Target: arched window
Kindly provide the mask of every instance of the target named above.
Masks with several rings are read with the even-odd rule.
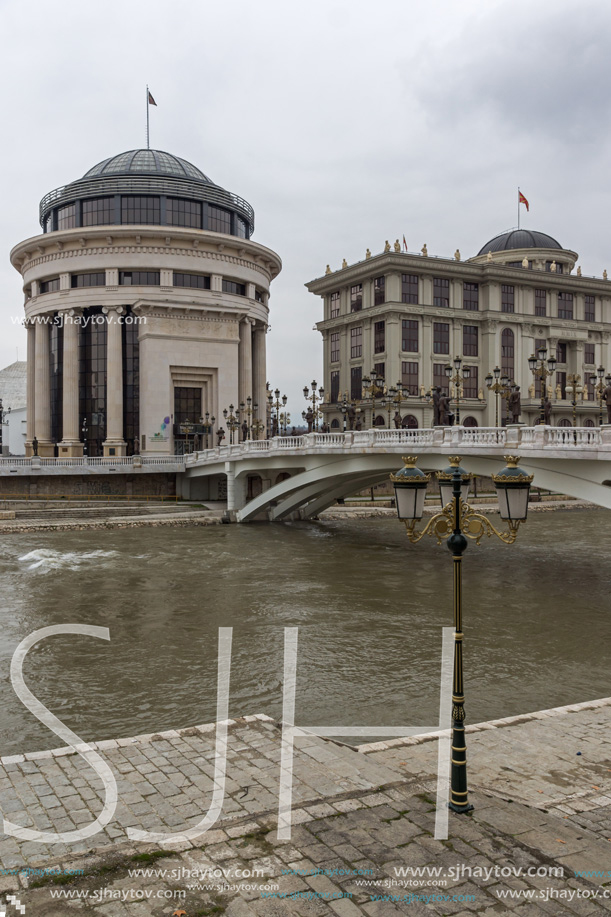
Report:
[[[292,476],[287,472],[282,472],[277,475],[275,483],[278,484],[290,478]]]
[[[384,427],[385,425],[385,420],[383,416],[381,415],[377,415],[374,422],[376,427]]]
[[[334,418],[331,423],[331,428],[333,429],[337,429],[340,427],[340,423],[338,419]]]
[[[584,423],[584,427],[594,427],[595,425],[594,421],[590,419],[586,419]]]
[[[414,415],[408,414],[403,417],[402,422],[402,428],[407,429],[414,429],[418,428],[418,420]]]
[[[572,426],[572,424],[570,420],[565,418],[559,421],[558,426],[561,427],[568,427]]]
[[[464,427],[478,427],[478,422],[476,418],[471,416],[469,416],[464,419],[463,424]]]

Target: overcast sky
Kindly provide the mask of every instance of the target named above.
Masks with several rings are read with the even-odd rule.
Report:
[[[607,0],[376,0],[307,0],[233,0],[224,3],[207,0],[105,0],[104,4],[69,0],[0,0],[2,113],[4,127],[0,274],[2,322],[0,366],[25,358],[25,332],[10,319],[23,314],[22,283],[7,259],[14,243],[38,233],[38,202],[47,191],[80,177],[91,165],[119,152],[145,146],[145,85],[147,81],[159,107],[151,109],[151,146],[189,159],[219,184],[249,200],[256,212],[255,240],[279,252],[285,267],[272,287],[268,363],[269,382],[289,394],[293,417],[301,414],[303,384],[321,378],[321,336],[311,328],[321,317],[321,301],[306,291],[303,283],[323,274],[327,261],[336,269],[344,257],[351,263],[405,234],[410,249],[419,250],[426,241],[430,255],[451,256],[457,247],[468,258],[494,235],[517,224],[517,185],[530,201],[530,214],[522,213],[522,226],[546,232],[579,253],[584,275],[611,271],[610,203],[611,5]]]

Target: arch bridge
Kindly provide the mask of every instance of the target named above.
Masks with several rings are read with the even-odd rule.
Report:
[[[467,470],[487,477],[502,468],[504,454],[519,454],[522,468],[534,475],[534,485],[611,508],[611,426],[580,428],[512,425],[504,428],[437,427],[430,429],[371,430],[328,434],[313,433],[297,437],[284,437],[217,447],[186,457],[184,473],[178,477],[183,497],[191,499],[211,499],[214,487],[219,497],[224,495],[225,482],[229,520],[242,523],[258,520],[277,521],[297,518],[310,519],[343,497],[385,480],[402,465],[401,456],[409,454],[418,455],[422,470],[440,470],[447,466],[448,456],[459,453]]]

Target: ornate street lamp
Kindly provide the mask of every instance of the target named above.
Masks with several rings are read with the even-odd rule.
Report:
[[[285,407],[288,399],[286,395],[283,395],[280,399],[280,390],[277,388],[272,394],[271,389],[268,393],[268,402],[270,410],[271,433],[270,438],[281,433],[280,420],[280,412],[282,407]],[[272,417],[272,411],[275,411],[275,417]]]
[[[316,389],[317,384],[314,379],[311,384],[311,394],[309,387],[306,385],[303,390],[305,400],[312,403],[312,412],[313,418],[312,422],[313,426],[313,432],[318,432],[319,421],[319,417],[322,416],[322,411],[320,406],[324,397],[324,389],[322,386]],[[307,419],[307,412],[305,412],[304,419]]]
[[[435,514],[420,533],[416,531],[416,524],[423,516],[426,488],[431,476],[417,468],[417,457],[409,456],[404,458],[405,467],[391,477],[395,491],[398,518],[405,523],[406,532],[410,542],[416,543],[426,535],[434,536],[439,544],[446,539],[453,561],[454,658],[453,683],[451,781],[451,799],[448,807],[459,813],[471,811],[473,806],[468,802],[462,643],[462,556],[468,545],[469,538],[480,544],[482,537],[494,534],[506,545],[515,542],[520,522],[526,522],[530,487],[533,478],[518,467],[518,457],[506,455],[507,467],[492,477],[497,493],[501,518],[507,522],[507,531],[499,532],[486,516],[474,512],[465,500],[469,485],[470,475],[461,468],[459,457],[450,457],[450,468],[439,475],[442,504],[447,495],[448,477],[451,473],[452,494],[440,513]]]
[[[362,394],[364,399],[370,398],[371,402],[371,427],[375,429],[375,408],[376,398],[383,396],[384,392],[383,382],[384,378],[373,369],[370,374],[362,379]]]
[[[234,414],[235,409],[233,404],[229,404],[229,410],[225,409],[223,410],[223,414],[226,424],[226,425],[230,432],[230,445],[234,445],[234,434],[240,424],[239,410]]]
[[[605,387],[611,385],[611,374],[605,375],[605,369],[601,364],[597,369],[597,375],[591,375],[589,380],[595,391],[599,406],[599,426],[603,426],[603,403],[605,402],[604,395]]]
[[[567,376],[566,393],[571,396],[573,429],[575,429],[577,425],[577,406],[578,396],[583,396],[584,387],[581,383],[581,376],[578,374],[570,374]],[[574,433],[575,442],[578,434]]]
[[[448,378],[449,383],[454,385],[456,394],[455,398],[456,402],[456,424],[460,426],[460,393],[464,380],[470,378],[471,371],[470,367],[465,366],[461,371],[462,360],[459,356],[455,356],[453,363],[453,367],[449,363],[445,368],[445,373]],[[453,376],[453,368],[455,372]]]
[[[205,417],[200,418],[200,423],[203,427],[203,432],[205,436],[205,449],[208,450],[209,446],[209,437],[211,437],[213,433],[213,427],[215,423],[216,419],[214,416],[210,416],[209,412],[205,412]]]
[[[503,397],[507,398],[511,391],[511,386],[509,378],[504,372],[501,376],[501,370],[497,365],[492,372],[488,373],[485,379],[488,390],[494,392],[495,396],[495,425],[498,429],[499,423],[499,394]]]
[[[538,349],[536,357],[533,353],[528,359],[528,365],[535,378],[540,380],[541,388],[540,425],[545,423],[545,403],[547,384],[547,378],[552,376],[555,370],[557,360],[553,355],[548,358],[546,366],[547,351],[547,347],[543,346]]]

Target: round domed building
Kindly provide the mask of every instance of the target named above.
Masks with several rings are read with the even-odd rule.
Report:
[[[252,240],[255,212],[247,201],[221,187],[190,162],[163,151],[142,149],[122,153],[93,166],[82,178],[48,193],[39,204],[42,233],[18,244],[11,252],[11,262],[23,277],[28,344],[27,453],[48,456],[108,455],[181,453],[193,447],[192,425],[214,416],[219,427],[223,408],[252,400],[252,419],[266,419],[266,338],[270,283],[282,268],[278,254]]]

